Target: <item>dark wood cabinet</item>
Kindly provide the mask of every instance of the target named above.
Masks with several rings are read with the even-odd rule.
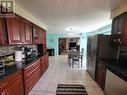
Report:
[[[8,34],[9,44],[21,44],[22,43],[21,34],[22,31],[19,29],[21,29],[20,25],[21,27],[20,22],[21,24],[20,19],[18,16],[13,17],[15,18],[7,18],[6,20],[7,26],[7,30]]]
[[[46,51],[46,31],[43,29],[34,24],[33,24],[25,19],[17,15],[16,15],[12,18],[4,18],[6,19],[1,18],[0,21],[0,43],[1,45],[8,44],[43,44],[44,48],[44,51]]]
[[[97,69],[96,80],[100,87],[104,90],[105,84],[105,79],[106,71],[105,64],[102,63],[104,62],[101,63],[97,65]]]
[[[43,30],[43,52],[46,53],[47,52],[46,43],[46,32],[47,31]]]
[[[39,42],[39,36],[38,27],[35,25],[33,25],[33,30],[32,28],[33,34],[33,42],[34,44],[38,44]]]
[[[24,40],[24,43],[28,44],[32,44],[32,24],[29,22],[24,20],[24,34],[23,32],[24,36],[22,36]]]
[[[32,27],[31,23],[26,20],[25,20],[22,18],[18,16],[13,17],[15,18],[8,18],[6,19],[7,27],[8,36],[9,40],[9,44],[32,44]]]
[[[38,42],[39,44],[43,44],[43,33],[42,29],[38,27],[38,35],[39,33],[38,38]]]
[[[5,19],[4,18],[0,18],[0,45],[8,44],[7,43],[7,38],[6,27],[5,24],[6,26]]]
[[[47,53],[45,56],[45,65],[46,71],[49,65],[48,56],[48,55]]]
[[[112,23],[112,27],[111,40],[112,43],[121,44],[125,45],[126,43],[127,45],[127,27],[126,29],[127,23],[127,13],[124,13],[114,18]]]
[[[43,55],[41,58],[41,69],[42,73],[40,74],[43,74],[46,70],[46,64],[45,57]]]
[[[41,57],[41,68],[42,74],[46,71],[49,65],[48,60],[48,55],[47,54]]]
[[[46,41],[46,35],[45,30],[35,25],[33,25],[33,40],[34,44],[43,44],[44,47],[46,44],[45,45]]]
[[[25,95],[27,95],[32,88],[34,86],[41,76],[41,66],[40,59],[39,59],[34,62],[30,64],[30,65],[23,69],[24,81],[24,83]]]
[[[1,81],[0,82],[0,95],[24,95],[23,86],[22,77],[22,73],[23,72],[19,71],[15,73],[14,74],[9,76],[5,79]]]

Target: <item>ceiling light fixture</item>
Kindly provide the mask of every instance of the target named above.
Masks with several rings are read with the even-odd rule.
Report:
[[[69,27],[65,29],[67,30],[65,31],[71,31],[69,32],[76,31],[81,28],[77,27]]]

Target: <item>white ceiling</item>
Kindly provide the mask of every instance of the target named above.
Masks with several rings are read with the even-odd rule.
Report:
[[[80,29],[75,32],[89,32],[97,29],[110,23],[111,23],[110,17],[110,13],[113,8],[114,8],[123,1],[126,1],[124,0],[15,0],[16,2],[17,3],[26,10],[30,12],[33,16],[37,17],[37,18],[48,26],[48,30],[46,31],[53,33],[64,33],[69,31],[64,30],[68,27],[79,27]]]

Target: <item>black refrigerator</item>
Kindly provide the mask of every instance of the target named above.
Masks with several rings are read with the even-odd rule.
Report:
[[[118,51],[116,47],[112,46],[110,42],[110,35],[106,35],[100,34],[99,35],[89,36],[87,40],[87,69],[88,73],[92,76],[93,79],[96,79],[96,71],[97,65],[100,61],[100,60],[104,59],[111,60],[109,59],[113,60],[112,59],[116,60],[117,58],[117,52],[118,54],[117,50]]]

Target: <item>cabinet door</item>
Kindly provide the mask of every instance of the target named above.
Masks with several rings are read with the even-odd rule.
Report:
[[[124,28],[123,33],[121,35],[121,40],[123,45],[126,45],[127,43],[127,16],[126,14],[125,22],[123,26]]]
[[[2,93],[2,95],[24,95],[22,93],[24,92],[20,89],[23,89],[21,87],[22,83],[21,85],[21,79],[16,79],[18,80],[14,80],[16,81],[12,83],[14,84],[12,84],[5,89]]]
[[[5,24],[5,19],[4,18],[0,18],[0,45],[8,44],[7,43],[7,36]]]
[[[20,27],[20,18],[16,16],[13,18],[8,18],[6,19],[7,23],[7,28],[9,40],[9,44],[20,44],[22,42],[21,35],[21,31],[19,27]]]
[[[48,55],[45,55],[45,61],[46,63],[45,65],[46,71],[49,65],[48,59]]]
[[[24,39],[25,43],[30,44],[32,43],[32,27],[31,23],[30,23],[26,21],[24,21]]]
[[[22,78],[22,74],[21,71],[19,72],[17,72],[9,76],[0,82],[0,95],[24,95],[23,86]]]
[[[38,44],[39,42],[39,37],[38,39],[39,34],[38,31],[38,27],[35,25],[33,25],[33,31],[32,29],[33,35],[33,42],[34,44]]]
[[[46,32],[47,31],[43,30],[43,52],[46,53],[47,52],[46,47]]]
[[[38,28],[38,33],[39,35],[38,36],[39,44],[43,44],[43,32],[41,28]]]
[[[45,69],[46,65],[45,67],[46,63],[46,61],[44,56],[42,57],[41,58],[41,68],[42,74],[45,72],[46,68]]]
[[[102,62],[102,64],[98,64],[97,67],[97,73],[96,80],[99,85],[103,90],[105,86],[105,66]]]

